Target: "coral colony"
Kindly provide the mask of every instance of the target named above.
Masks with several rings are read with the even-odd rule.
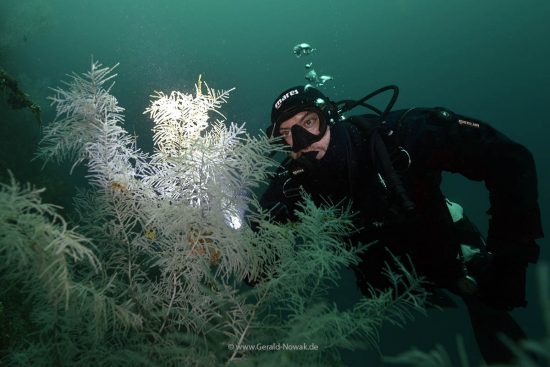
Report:
[[[199,78],[194,93],[155,92],[145,113],[152,118],[155,148],[151,154],[137,148],[135,137],[124,130],[124,110],[112,94],[116,69],[93,62],[90,71],[82,75],[73,74],[51,99],[57,113],[55,120],[46,126],[37,156],[43,160],[87,165],[89,185],[75,197],[76,219],[69,225],[51,205],[40,202],[39,191],[12,182],[1,186],[0,197],[0,275],[13,286],[1,289],[0,319],[10,320],[4,329],[10,340],[2,345],[2,360],[15,365],[196,366],[235,365],[333,365],[341,363],[339,350],[377,346],[379,326],[386,321],[401,325],[417,310],[422,311],[426,295],[417,276],[397,261],[389,275],[401,293],[389,290],[361,298],[354,307],[341,311],[329,301],[328,290],[338,284],[340,269],[355,263],[366,246],[350,248],[343,238],[352,228],[349,209],[329,205],[318,207],[305,195],[296,223],[274,223],[266,212],[259,208],[252,190],[267,179],[275,164],[268,156],[275,149],[282,149],[264,136],[249,137],[243,124],[228,123],[220,110],[233,90],[219,91],[211,88]],[[27,307],[11,307],[9,299],[24,299]]]

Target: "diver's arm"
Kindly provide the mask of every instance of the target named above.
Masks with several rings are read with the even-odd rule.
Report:
[[[489,192],[490,208],[487,213],[489,214],[488,248],[495,256],[496,277],[490,300],[494,306],[506,309],[525,305],[525,271],[528,263],[533,263],[538,260],[539,248],[535,241],[543,236],[538,199],[537,174],[534,160],[530,151],[490,126],[480,121],[451,113],[451,118],[439,119],[432,116],[426,133],[429,138],[422,140],[430,152],[427,161],[430,168],[459,173],[468,178],[484,182]]]
[[[268,211],[271,220],[281,224],[294,219],[293,213],[294,203],[284,196],[284,181],[277,176],[272,178],[263,194],[261,196],[259,202],[261,209]],[[253,215],[249,215],[248,218],[250,227],[255,232],[261,232],[261,225],[262,219],[258,222],[258,218]],[[254,287],[266,277],[260,274],[257,278],[253,279],[246,277],[243,279],[245,283],[252,287]],[[263,265],[265,267],[270,267],[272,263],[268,262]]]
[[[285,184],[288,184],[287,179],[279,178],[276,177],[271,180],[267,188],[262,195],[259,202],[261,207],[266,210],[268,210],[272,219],[277,222],[285,222],[294,218],[293,213],[295,205],[295,200],[292,199],[285,196]]]
[[[536,169],[533,157],[529,150],[515,142],[487,124],[477,120],[458,115],[453,115],[445,121],[431,117],[421,143],[420,150],[426,152],[426,161],[430,168],[459,173],[470,179],[484,182],[489,192],[490,206],[488,213],[491,217],[489,224],[489,237],[521,241],[530,241],[543,236],[538,199],[538,189]]]

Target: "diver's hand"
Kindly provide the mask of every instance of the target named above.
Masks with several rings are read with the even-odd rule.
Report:
[[[304,172],[310,172],[315,170],[319,168],[320,164],[316,158],[318,151],[312,151],[310,152],[304,153],[298,158],[293,161],[290,166],[293,171],[301,173]]]
[[[525,291],[526,289],[526,281],[527,263],[504,263],[495,257],[494,272],[490,277],[491,281],[486,284],[482,293],[482,297],[486,304],[496,309],[503,310],[511,310],[517,307],[525,307],[527,304]]]
[[[534,240],[528,241],[498,240],[493,238],[489,238],[488,243],[488,249],[493,253],[494,257],[493,271],[488,277],[488,281],[484,288],[482,297],[487,304],[497,309],[506,310],[511,310],[517,307],[524,307],[527,305],[526,296],[526,276],[527,268],[529,263],[534,263],[538,260],[539,252],[539,248]]]

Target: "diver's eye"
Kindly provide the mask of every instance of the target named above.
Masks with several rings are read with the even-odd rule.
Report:
[[[309,130],[311,130],[315,128],[317,123],[317,118],[313,116],[306,119],[302,122],[303,127]]]

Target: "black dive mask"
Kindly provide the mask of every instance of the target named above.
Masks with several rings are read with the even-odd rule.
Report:
[[[310,132],[301,126],[297,124],[291,127],[292,142],[293,140],[292,151],[297,152],[301,150],[306,148],[312,144],[321,140],[326,132],[327,126],[326,120],[323,115],[321,111],[316,111],[318,115],[319,121],[319,134],[314,134]]]
[[[301,150],[306,148],[312,144],[320,140],[324,136],[324,131],[316,135],[311,133],[301,126],[299,125],[295,125],[291,127],[292,141],[293,141],[292,150],[293,152],[297,152]],[[326,131],[326,126],[324,130]]]

